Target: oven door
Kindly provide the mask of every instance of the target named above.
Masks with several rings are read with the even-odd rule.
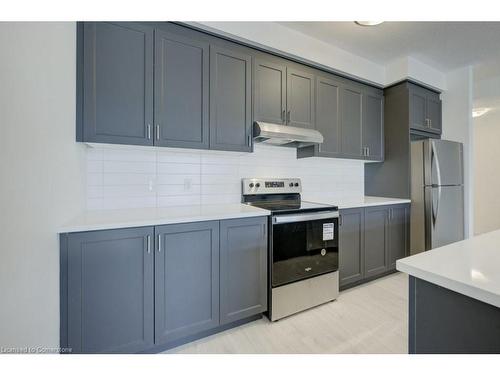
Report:
[[[338,270],[338,211],[320,211],[322,212],[282,215],[273,215],[272,220],[272,288],[282,285]]]

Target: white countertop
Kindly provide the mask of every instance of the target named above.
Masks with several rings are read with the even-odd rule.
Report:
[[[230,219],[261,216],[266,216],[271,213],[266,210],[242,204],[219,204],[217,205],[199,205],[177,206],[161,208],[151,208],[108,210],[90,210],[84,212],[60,228],[57,233],[64,233],[123,228],[160,225],[204,221]]]
[[[337,206],[341,209],[358,208],[364,207],[377,206],[399,204],[411,203],[411,199],[392,198],[369,196],[365,196],[358,199],[335,200],[329,199],[315,199],[317,200],[311,199],[311,200],[319,203],[323,203],[332,204]]]
[[[397,261],[397,269],[410,275],[492,305],[500,308],[500,229],[462,241],[402,259]]]

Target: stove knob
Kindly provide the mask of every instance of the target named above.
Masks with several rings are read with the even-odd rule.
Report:
[[[260,183],[256,183],[255,187],[256,185],[256,188],[259,188],[260,187]]]
[[[289,186],[292,187],[294,186],[294,183],[290,182],[292,183],[289,183]]]
[[[295,183],[294,186],[297,187],[299,186],[299,183]]]
[[[254,186],[254,183],[250,183],[249,186],[251,188],[255,187]]]

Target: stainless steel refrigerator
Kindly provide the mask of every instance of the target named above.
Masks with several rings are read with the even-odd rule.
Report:
[[[413,254],[438,247],[464,239],[464,208],[463,147],[462,143],[433,139],[428,139],[421,141],[416,141],[411,143],[411,214],[410,249]]]

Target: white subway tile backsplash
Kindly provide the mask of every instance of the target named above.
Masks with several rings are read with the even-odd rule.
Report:
[[[103,174],[110,173],[133,173],[156,174],[156,162],[149,162],[127,161],[104,161]]]
[[[199,175],[200,171],[200,164],[182,163],[158,163],[158,174],[177,175],[181,174],[182,175],[188,174]]]
[[[94,148],[87,148],[87,209],[103,209],[149,207],[164,207],[180,205],[237,203],[241,201],[241,178],[250,177],[298,177],[302,179],[303,191],[302,195],[304,199],[315,200],[356,199],[364,196],[364,169],[363,162],[350,160],[319,158],[296,159],[296,149],[256,144],[253,153],[241,153],[205,150],[161,149],[146,150],[141,147],[115,148],[108,146],[102,149]]]
[[[199,185],[201,182],[201,176],[198,174],[181,174],[175,175],[163,174],[157,176],[157,185],[182,185],[188,183]]]

